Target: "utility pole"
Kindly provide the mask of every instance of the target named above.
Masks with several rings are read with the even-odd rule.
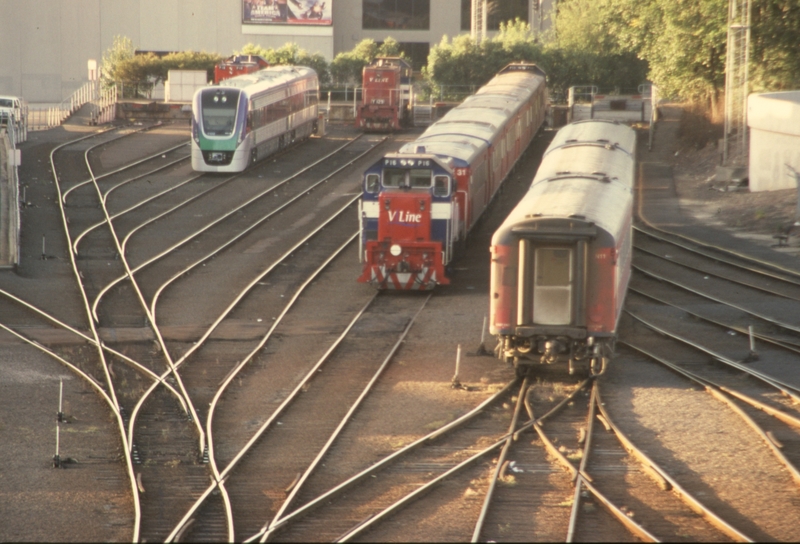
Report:
[[[748,164],[747,119],[748,69],[750,33],[750,17],[751,9],[750,0],[729,0],[726,67],[723,165],[729,167],[743,167]]]

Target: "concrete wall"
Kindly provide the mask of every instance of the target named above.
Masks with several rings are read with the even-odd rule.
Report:
[[[87,60],[94,59],[99,63],[117,35],[129,38],[139,51],[172,51],[199,50],[228,56],[248,43],[275,48],[292,41],[311,53],[320,53],[330,61],[336,54],[350,50],[365,37],[381,42],[390,36],[401,42],[438,44],[444,34],[451,38],[461,33],[461,0],[430,0],[430,30],[361,30],[363,0],[332,0],[333,26],[242,25],[242,0],[0,0],[0,94],[23,96],[30,102],[58,103],[88,80]],[[544,13],[552,8],[553,0],[543,0]],[[539,26],[538,12],[533,18],[534,28]],[[548,27],[549,20],[544,20],[543,30]]]
[[[431,31],[385,31],[361,30],[362,0],[332,0],[334,26],[330,27],[311,27],[268,25],[242,25],[242,0],[0,0],[3,15],[0,19],[0,93],[23,96],[30,102],[59,102],[88,80],[87,60],[94,59],[100,63],[104,52],[111,46],[116,35],[129,37],[138,50],[158,51],[202,50],[228,56],[248,43],[277,48],[291,41],[312,53],[320,53],[330,61],[338,52],[347,51],[365,37],[381,41],[390,35],[399,41],[438,43],[444,33],[451,37],[460,33],[460,0],[431,0]]]
[[[767,191],[794,188],[798,185],[786,164],[800,173],[800,91],[772,93],[752,94],[748,97],[748,125],[750,129],[749,170],[749,187],[751,192]]]

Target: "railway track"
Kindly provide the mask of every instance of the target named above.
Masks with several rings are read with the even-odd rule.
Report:
[[[294,320],[329,337],[351,305],[360,305],[359,300],[342,300],[325,319],[318,308],[319,294],[341,280],[341,263],[353,259],[356,218],[352,205],[358,193],[353,181],[354,163],[370,152],[377,140],[348,155],[335,140],[328,164],[305,166],[289,177],[245,195],[226,178],[180,174],[184,159],[180,145],[162,150],[126,169],[95,172],[99,150],[110,149],[118,135],[108,135],[98,142],[96,135],[78,143],[73,142],[55,151],[52,166],[61,191],[59,195],[77,284],[82,287],[83,309],[90,308],[89,333],[45,311],[46,305],[31,304],[7,291],[5,299],[56,329],[78,359],[86,380],[106,396],[116,418],[128,470],[128,484],[135,502],[134,539],[163,539],[208,484],[209,473],[219,483],[252,432],[255,418],[266,416],[246,403],[262,401],[267,390],[260,387],[274,378],[273,395],[281,395],[280,379],[296,379],[296,369],[278,371],[279,379],[263,369],[265,359],[278,359],[275,345],[287,336],[277,325],[286,298],[303,281],[318,298],[297,304],[307,314]],[[206,516],[190,530],[198,538],[229,539],[233,524],[230,504],[224,486],[219,485],[227,514]],[[271,253],[280,259],[263,261],[264,247],[253,250],[253,244],[264,243],[263,227],[269,220],[283,226],[298,218],[312,229],[290,229],[298,238],[273,233]],[[198,312],[198,293],[210,294],[203,285],[181,286],[187,277],[207,275],[216,262],[223,265],[204,280],[231,288]],[[230,277],[230,260],[249,254],[251,262],[262,261],[245,279]],[[322,350],[317,342],[309,346],[291,343],[287,358]],[[328,281],[315,277],[311,270],[333,264]],[[232,497],[237,508],[252,502],[246,491]],[[241,387],[245,376],[251,392],[222,393],[225,387]],[[251,222],[226,222],[219,217],[252,216]],[[248,171],[250,186],[264,175],[256,169]],[[244,200],[231,214],[231,192]],[[183,211],[206,199],[201,214]],[[92,171],[80,174],[78,154]],[[252,360],[261,373],[241,370]],[[260,526],[267,511],[255,505]],[[159,193],[146,191],[151,184],[158,184]],[[271,345],[263,347],[273,331],[277,331]],[[368,324],[364,336],[376,336]],[[228,418],[247,425],[227,425]],[[360,358],[370,361],[362,345]],[[250,342],[249,356],[241,345]],[[58,359],[58,349],[46,351]],[[87,358],[92,345],[97,354]],[[269,203],[256,210],[254,203]],[[181,243],[162,242],[171,237]],[[210,416],[216,407],[216,423]],[[164,509],[165,501],[176,509]]]

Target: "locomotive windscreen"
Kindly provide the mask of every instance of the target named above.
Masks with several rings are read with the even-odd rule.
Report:
[[[203,127],[204,133],[208,135],[227,136],[232,134],[235,124],[237,107],[240,94],[240,91],[235,89],[208,89],[202,93],[201,103]]]
[[[383,174],[383,183],[385,187],[416,188],[431,188],[432,170],[428,169],[407,169],[385,168]]]

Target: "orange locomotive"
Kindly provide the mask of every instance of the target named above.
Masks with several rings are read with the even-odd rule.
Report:
[[[398,130],[405,126],[409,126],[411,121],[412,81],[412,69],[406,60],[398,57],[377,57],[374,62],[363,68],[362,101],[357,110],[356,127],[365,131],[386,132]]]

